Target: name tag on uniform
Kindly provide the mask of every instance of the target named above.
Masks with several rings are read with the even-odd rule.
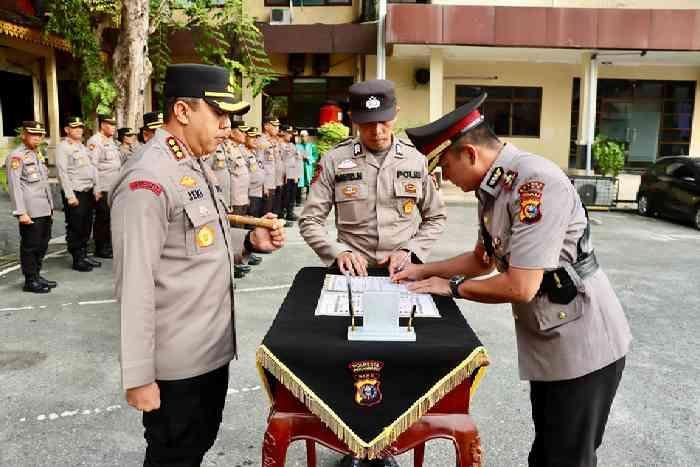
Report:
[[[348,173],[336,174],[335,177],[335,182],[340,182],[362,180],[362,172],[351,172],[353,173]]]
[[[187,192],[189,197],[189,200],[192,201],[199,199],[203,199],[204,195],[201,189],[197,188],[196,189],[190,190]]]
[[[420,171],[403,171],[399,170],[398,172],[397,170],[397,178],[398,178],[422,179],[422,175]]]

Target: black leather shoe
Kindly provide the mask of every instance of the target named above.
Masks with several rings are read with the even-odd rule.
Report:
[[[240,269],[243,273],[248,273],[252,270],[251,266],[240,264],[242,265],[235,265],[235,267]]]
[[[293,214],[289,214],[286,218],[287,221],[297,221],[299,217],[292,213]]]
[[[26,292],[37,293],[49,293],[50,291],[48,286],[38,281],[37,278],[28,278],[25,280],[25,284],[22,290]]]
[[[365,462],[368,467],[400,467],[393,456],[388,457],[383,459],[377,459],[369,461],[366,460]]]
[[[284,227],[290,227],[294,226],[294,223],[290,221],[285,221]]]
[[[234,266],[234,278],[238,278],[239,279],[244,277],[245,275],[245,274],[238,266]]]
[[[37,282],[38,282],[46,286],[50,289],[57,287],[57,282],[52,280],[49,280],[40,275],[37,278]]]
[[[262,258],[259,256],[252,254],[251,254],[248,260],[248,265],[253,266],[258,265],[262,262]]]
[[[100,258],[109,259],[113,258],[113,253],[110,251],[103,250],[99,251],[96,251],[95,256]]]
[[[81,258],[74,258],[72,268],[77,271],[83,272],[87,272],[92,271],[93,267],[83,259]]]
[[[102,263],[101,262],[89,257],[86,256],[82,258],[82,260],[94,268],[96,268],[101,267]]]
[[[345,455],[338,463],[338,467],[364,467],[363,461],[361,459],[353,457],[350,455]]]

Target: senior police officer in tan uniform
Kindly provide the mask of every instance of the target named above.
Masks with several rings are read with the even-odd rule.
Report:
[[[112,195],[115,287],[121,311],[121,359],[122,381],[128,403],[142,412],[147,446],[144,466],[199,466],[204,455],[214,443],[222,417],[228,382],[228,363],[236,355],[233,264],[254,250],[273,251],[283,245],[283,231],[258,228],[252,231],[230,229],[221,190],[211,169],[200,157],[214,151],[223,140],[230,124],[228,112],[240,111],[245,104],[237,102],[229,86],[229,72],[222,68],[204,65],[181,64],[168,67],[165,80],[166,124],[120,175]]]
[[[69,117],[64,128],[66,136],[56,147],[56,166],[61,187],[66,225],[66,236],[67,248],[72,257],[72,269],[87,273],[95,267],[100,267],[101,263],[87,256],[87,249],[93,222],[93,214],[97,196],[94,188],[98,183],[98,170],[91,164],[90,153],[82,142],[84,123],[80,117]]]
[[[392,132],[397,110],[393,83],[385,80],[373,80],[355,84],[350,87],[351,117],[359,129],[359,137],[345,141],[327,153],[319,163],[318,174],[311,186],[309,195],[299,220],[301,235],[326,265],[336,262],[342,271],[365,275],[368,266],[388,265],[391,272],[412,260],[425,261],[433,245],[444,229],[446,218],[444,206],[427,170],[426,158],[409,143],[399,140]],[[335,208],[335,218],[338,234],[336,241],[330,239],[324,225],[331,208]]]
[[[95,256],[103,258],[112,258],[112,249],[110,233],[110,210],[107,200],[107,196],[119,174],[122,163],[121,154],[114,139],[116,128],[116,120],[112,115],[100,114],[98,118],[100,130],[87,140],[87,146],[90,152],[93,165],[97,168],[99,176],[95,191],[98,195],[96,204],[93,231],[93,235],[95,243]]]
[[[550,161],[501,142],[486,125],[477,109],[486,96],[482,95],[428,126],[405,131],[418,148],[428,155],[431,167],[441,165],[444,177],[466,191],[475,191],[479,201],[480,234],[474,250],[441,262],[413,265],[393,276],[394,280],[418,280],[408,287],[414,291],[447,295],[485,303],[511,303],[517,339],[520,378],[529,381],[535,436],[529,456],[529,466],[596,466],[596,450],[601,444],[610,408],[620,380],[631,341],[630,330],[621,305],[605,274],[598,265],[590,240],[590,227],[585,209],[574,187],[561,169]],[[495,266],[499,273],[480,281],[471,279],[492,272]]]
[[[143,126],[141,130],[140,138],[142,143],[146,143],[155,135],[155,131],[163,126],[163,112],[154,111],[152,112],[148,112],[143,115]]]
[[[11,152],[6,159],[6,170],[12,215],[18,218],[20,237],[20,261],[22,273],[25,277],[24,291],[35,293],[47,293],[58,284],[54,281],[41,277],[40,272],[51,234],[53,203],[48,181],[48,171],[44,157],[38,148],[45,134],[44,124],[36,121],[23,121],[21,136],[22,144]]]

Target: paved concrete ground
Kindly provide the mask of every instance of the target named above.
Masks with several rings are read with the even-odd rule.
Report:
[[[45,275],[60,281],[60,287],[46,297],[21,293],[21,277],[17,270],[0,277],[0,466],[140,466],[144,447],[139,414],[124,402],[119,386],[118,353],[118,310],[112,299],[111,263],[89,274],[71,272],[67,256],[47,259]],[[700,455],[697,421],[700,417],[700,392],[697,379],[700,369],[697,333],[700,324],[698,287],[700,272],[700,233],[682,225],[620,213],[595,213],[594,237],[599,258],[626,308],[635,339],[599,456],[601,466],[696,466]],[[268,406],[254,363],[254,353],[299,267],[320,264],[295,229],[288,229],[288,245],[283,252],[266,257],[255,273],[239,282],[237,295],[240,359],[232,363],[229,396],[218,441],[205,459],[205,466],[235,466],[260,465],[260,448]],[[486,466],[524,466],[532,436],[527,383],[518,382],[512,318],[508,306],[460,303],[462,310],[490,353],[492,364],[472,403],[474,417],[480,430]],[[472,247],[476,237],[474,206],[449,206],[449,227],[432,257],[441,259]],[[426,453],[426,466],[438,467],[455,465],[452,448],[447,442],[431,442]],[[305,466],[303,448],[297,444],[290,449],[287,466]],[[321,466],[332,466],[337,456],[319,448]],[[399,458],[403,466],[410,465],[410,454]]]

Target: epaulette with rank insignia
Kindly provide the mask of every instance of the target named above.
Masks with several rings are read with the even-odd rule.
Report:
[[[352,137],[348,137],[335,145],[333,148],[334,149],[340,147],[345,146],[349,144],[353,141],[353,139]]]
[[[182,150],[177,140],[174,136],[171,136],[166,139],[168,147],[171,151],[176,160],[180,161],[186,157],[186,154]]]

